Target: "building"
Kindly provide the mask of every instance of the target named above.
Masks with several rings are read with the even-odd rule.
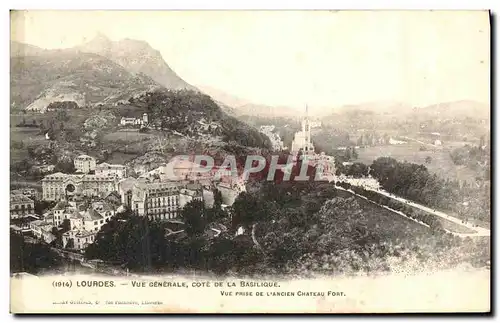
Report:
[[[31,222],[30,223],[30,227],[31,231],[35,237],[42,240],[47,243],[51,243],[52,241],[56,239],[56,238],[52,233],[53,224],[50,223],[43,220],[36,220]]]
[[[122,204],[122,200],[120,194],[116,191],[112,191],[114,192],[111,192],[104,197],[104,202],[109,203],[109,205],[112,205],[117,207],[121,205]]]
[[[147,125],[149,122],[148,115],[149,114],[145,113],[140,118],[130,117],[122,117],[120,121],[120,125],[123,126],[137,126],[135,125],[143,126]]]
[[[35,213],[34,212],[34,201],[30,198],[24,195],[18,194],[10,194],[10,215],[11,219]]]
[[[45,176],[42,182],[43,200],[52,201],[58,201],[69,197],[78,195],[87,196],[103,196],[113,191],[116,191],[118,180],[117,176],[89,175],[91,174],[65,174],[60,172]]]
[[[33,200],[36,200],[40,198],[40,193],[37,189],[33,188],[22,188],[14,190],[11,191],[11,195],[23,195],[28,197]]]
[[[124,117],[122,117],[120,121],[120,124],[123,126],[132,125],[136,124],[135,123],[136,118]]]
[[[37,165],[33,166],[33,169],[39,171],[41,173],[49,173],[55,170],[55,165],[50,164],[48,165]]]
[[[65,248],[78,250],[81,251],[85,250],[88,246],[94,242],[96,237],[96,233],[87,231],[84,229],[74,229],[76,230],[71,230],[63,234],[62,238],[63,240],[63,245]]]
[[[137,179],[134,183],[131,179],[127,179],[120,182],[119,188],[123,203],[130,208],[133,212],[139,216],[147,216],[152,220],[159,220],[170,219],[178,217],[180,209],[193,200],[198,200],[203,201],[202,188],[200,184],[191,184],[183,182],[153,182],[143,179]]]
[[[107,205],[105,202],[94,202],[92,206],[83,211],[73,210],[72,213],[64,213],[64,217],[68,218],[70,222],[70,230],[64,233],[62,237],[63,239],[63,246],[66,248],[81,250],[85,249],[89,244],[93,243],[97,234],[101,229],[115,214],[115,210]]]
[[[393,140],[392,136],[389,140],[389,144],[392,145],[396,145],[405,144],[408,142],[394,139]]]
[[[152,179],[156,178],[163,182],[170,181],[195,181],[210,178],[214,175],[210,172],[200,171],[204,167],[200,165],[189,160],[175,158],[167,164],[164,164],[146,173],[144,173],[139,177],[147,179]]]
[[[312,144],[311,139],[311,126],[308,115],[308,108],[306,105],[306,114],[302,122],[302,131],[296,132],[294,138],[292,142],[291,152],[296,155],[301,150],[303,155],[310,155],[315,153],[313,142]]]
[[[310,127],[313,128],[321,128],[322,124],[321,121],[310,121]]]
[[[123,178],[127,177],[127,169],[124,165],[116,164],[100,163],[102,164],[97,165],[95,169],[95,175],[106,176],[115,176],[119,178]]]
[[[75,211],[77,210],[77,208],[76,203],[72,202],[71,203],[66,201],[60,201],[52,210],[50,215],[46,216],[46,220],[49,222],[51,218],[54,226],[60,226],[63,222],[64,220],[69,219],[70,219],[70,215]]]
[[[90,156],[86,155],[80,155],[74,159],[74,163],[75,169],[79,172],[86,174],[90,172],[91,171],[95,170],[96,166],[96,159]]]

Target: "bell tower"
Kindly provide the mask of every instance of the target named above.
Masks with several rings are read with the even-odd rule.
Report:
[[[310,154],[309,153],[311,149],[311,130],[309,118],[308,113],[308,106],[306,103],[305,110],[305,116],[303,122],[303,130],[305,142],[304,145],[304,149],[306,154]]]

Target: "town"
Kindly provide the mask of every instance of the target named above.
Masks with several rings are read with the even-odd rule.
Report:
[[[49,244],[55,240],[57,235],[62,235],[62,248],[83,253],[88,246],[93,243],[99,230],[117,214],[129,210],[134,216],[145,217],[152,221],[179,221],[179,211],[191,201],[202,201],[208,208],[214,203],[214,192],[220,192],[222,200],[222,208],[226,209],[232,205],[239,194],[246,191],[247,171],[235,177],[231,169],[224,166],[214,166],[207,172],[203,166],[193,160],[183,159],[174,159],[152,170],[135,172],[137,177],[129,176],[129,171],[126,166],[118,164],[98,163],[96,158],[88,155],[79,155],[73,160],[75,172],[70,174],[59,172],[48,174],[41,180],[42,192],[30,189],[11,190],[10,214],[12,222],[11,229],[18,233],[29,234],[43,242]],[[306,113],[302,123],[302,130],[296,133],[292,146],[292,161],[282,167],[286,174],[296,164],[299,158],[307,164],[313,166],[321,165],[322,175],[330,181],[335,177],[335,160],[333,156],[315,153],[311,137],[311,123]],[[273,134],[274,125],[260,127],[262,132],[271,138],[273,151],[278,152],[286,150],[278,135]],[[121,118],[120,125],[148,125],[148,117],[146,113],[141,119]],[[54,204],[52,208],[40,212],[34,205],[48,202]]]

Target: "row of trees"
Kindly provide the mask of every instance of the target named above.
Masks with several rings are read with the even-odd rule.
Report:
[[[339,182],[336,184],[346,189],[349,189],[359,195],[367,197],[369,200],[374,202],[380,205],[386,206],[394,210],[399,211],[403,213],[411,218],[429,225],[433,232],[441,233],[445,233],[440,222],[438,217],[422,210],[417,209],[406,204],[402,202],[391,198],[377,192],[371,190],[367,190],[361,187],[351,185],[345,182]]]
[[[484,183],[473,183],[461,182],[457,180],[441,179],[435,174],[431,174],[425,166],[406,162],[401,162],[389,157],[382,157],[375,160],[370,167],[370,173],[374,178],[378,180],[382,187],[387,191],[431,207],[454,211],[463,217],[480,219],[485,221],[489,221],[490,206],[488,201],[490,194],[490,187]]]

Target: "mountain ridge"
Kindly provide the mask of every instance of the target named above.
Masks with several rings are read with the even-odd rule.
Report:
[[[167,63],[159,51],[150,46],[146,41],[125,38],[114,42],[102,34],[98,34],[95,38],[86,43],[76,47],[75,48],[83,52],[91,52],[105,57],[122,66],[132,73],[142,73],[149,76],[159,84],[169,89],[186,89],[198,91],[198,89],[185,81],[175,73]]]
[[[11,98],[11,109],[17,110],[22,109],[44,112],[50,102],[75,101],[78,106],[113,103],[126,100],[135,95],[161,88],[176,90],[186,89],[200,92],[199,90],[186,82],[175,73],[163,59],[159,51],[155,50],[145,41],[126,39],[115,42],[100,34],[90,41],[82,45],[64,49],[44,49],[36,46],[15,41],[10,42]]]

